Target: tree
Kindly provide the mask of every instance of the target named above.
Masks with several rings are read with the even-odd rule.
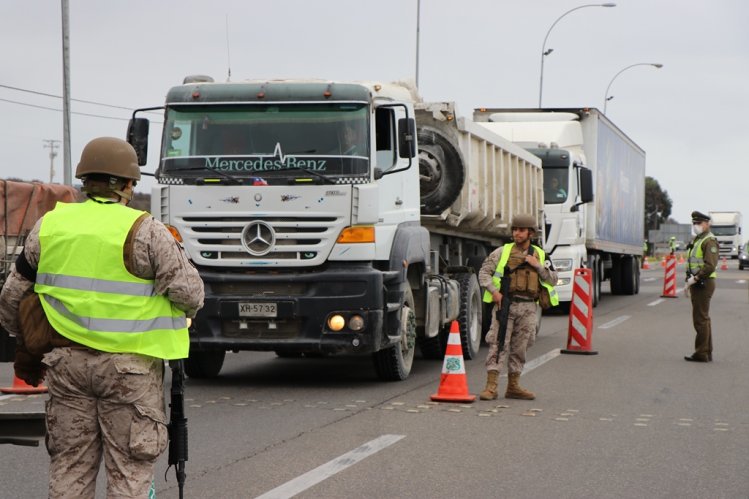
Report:
[[[658,181],[651,177],[646,176],[645,181],[645,237],[647,240],[648,229],[658,229],[661,224],[667,221],[671,213],[672,205],[672,201],[666,190],[662,189]]]

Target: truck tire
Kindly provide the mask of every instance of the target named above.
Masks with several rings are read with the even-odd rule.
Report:
[[[482,335],[482,319],[483,305],[480,287],[476,275],[472,273],[463,273],[455,275],[461,288],[460,298],[460,310],[458,318],[461,340],[461,345],[464,359],[469,360],[473,359],[478,355],[481,343]]]
[[[637,267],[635,258],[627,254],[620,259],[621,285],[621,294],[626,295],[632,295],[636,294],[638,277]]]
[[[422,213],[427,214],[439,214],[453,203],[461,191],[465,178],[465,170],[462,159],[459,153],[450,141],[435,129],[424,127],[418,130],[420,186]]]
[[[385,381],[401,381],[406,379],[410,373],[414,358],[416,338],[416,317],[414,311],[414,300],[410,285],[406,283],[403,306],[406,312],[406,320],[401,320],[400,332],[401,340],[396,344],[385,348],[373,354],[373,359],[375,370],[379,379]]]
[[[623,294],[622,289],[622,264],[623,258],[612,258],[612,265],[610,277],[610,286],[612,295],[619,295]]]
[[[198,379],[209,378],[213,378],[217,377],[223,365],[226,352],[223,350],[191,350],[188,357],[185,361],[185,372],[189,377]]]
[[[601,286],[601,279],[602,275],[601,270],[601,262],[598,255],[590,255],[587,263],[592,272],[592,303],[594,308],[597,307],[600,300]]]

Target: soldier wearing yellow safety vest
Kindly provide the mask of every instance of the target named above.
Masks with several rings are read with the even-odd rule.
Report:
[[[47,449],[50,456],[49,498],[95,497],[96,478],[103,457],[107,474],[107,497],[147,497],[153,488],[153,466],[168,444],[163,387],[164,359],[186,358],[189,347],[187,320],[203,306],[204,290],[199,275],[166,227],[146,213],[127,207],[140,174],[136,153],[126,141],[105,137],[92,140],[84,148],[76,172],[88,199],[82,203],[59,203],[33,227],[0,296],[0,324],[18,340],[14,367],[17,377],[36,387],[45,378],[50,397],[46,407]]]
[[[479,272],[479,282],[485,288],[484,302],[494,303],[491,326],[486,338],[490,350],[486,359],[487,379],[486,387],[480,394],[481,400],[492,400],[497,398],[498,377],[503,364],[507,361],[508,381],[505,398],[533,400],[535,395],[518,384],[525,362],[527,348],[534,343],[537,325],[537,303],[544,289],[547,293],[551,305],[558,305],[558,298],[553,286],[557,279],[557,273],[541,248],[530,243],[535,234],[536,224],[532,215],[516,215],[512,221],[512,242],[498,248],[487,257]],[[510,306],[503,349],[499,349],[499,333],[500,327],[496,312],[503,302],[501,290],[502,279],[510,278],[509,293]]]
[[[686,361],[703,362],[712,362],[712,344],[711,321],[709,315],[710,302],[716,287],[715,281],[719,252],[718,244],[715,237],[710,231],[710,217],[697,211],[693,211],[691,215],[695,238],[687,247],[688,254],[687,263],[687,277],[685,291],[691,297],[693,323],[696,333],[694,354],[685,357]]]

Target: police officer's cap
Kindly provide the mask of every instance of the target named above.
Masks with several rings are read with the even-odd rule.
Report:
[[[535,231],[537,228],[535,219],[532,215],[526,214],[518,214],[513,217],[512,222],[512,228],[526,228],[531,229]]]
[[[693,223],[697,223],[708,222],[712,219],[707,215],[698,211],[694,211],[691,213],[692,221]]]

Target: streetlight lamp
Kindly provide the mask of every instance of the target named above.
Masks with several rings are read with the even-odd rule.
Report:
[[[553,52],[553,49],[546,50],[546,43],[553,28],[563,17],[577,10],[588,7],[615,7],[616,3],[605,3],[601,4],[588,4],[579,6],[569,10],[556,19],[547,32],[543,42],[541,54],[540,79],[539,88],[539,102],[538,107],[541,108],[542,106],[543,78],[544,66],[544,60],[546,56]]]
[[[606,114],[607,102],[615,96],[608,96],[609,90],[614,81],[620,74],[629,69],[638,66],[651,66],[659,69],[663,67],[663,64],[659,63],[637,63],[628,66],[616,73],[609,83],[606,89],[605,95],[604,106],[604,115]]]

